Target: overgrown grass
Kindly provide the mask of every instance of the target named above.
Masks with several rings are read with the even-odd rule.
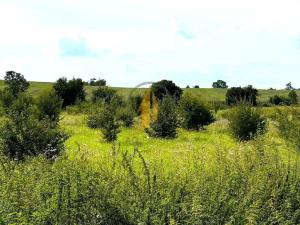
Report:
[[[137,124],[131,128],[123,128],[118,141],[114,146],[103,141],[99,131],[86,127],[86,114],[69,114],[65,112],[62,116],[61,125],[71,136],[66,143],[67,151],[53,163],[47,162],[41,157],[31,158],[22,163],[12,162],[1,156],[0,167],[0,224],[132,224],[300,224],[300,179],[299,154],[283,140],[278,135],[276,128],[270,123],[266,134],[250,142],[238,143],[229,135],[227,121],[220,119],[201,132],[180,130],[177,139],[171,140],[149,138]]]

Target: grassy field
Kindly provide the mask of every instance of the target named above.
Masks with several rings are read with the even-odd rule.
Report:
[[[60,126],[69,136],[65,144],[66,150],[54,161],[50,162],[41,157],[31,157],[22,162],[10,161],[0,154],[0,224],[71,224],[136,225],[224,224],[300,224],[300,179],[299,154],[296,149],[280,136],[272,117],[277,110],[272,107],[262,109],[268,120],[268,128],[265,134],[251,141],[238,143],[230,134],[227,120],[223,116],[229,109],[216,112],[216,121],[200,131],[178,130],[178,137],[174,139],[150,138],[140,126],[139,118],[136,116],[134,126],[129,128],[122,127],[117,142],[113,144],[105,142],[99,129],[92,129],[87,126],[87,115],[66,110],[61,115]],[[217,89],[186,89],[207,100],[224,100],[225,90]],[[29,91],[34,97],[46,89],[50,89],[52,84],[33,82]],[[275,94],[287,95],[287,91],[272,91],[260,90],[262,101]],[[133,90],[128,88],[117,88],[123,96],[128,96],[132,91],[143,92],[144,89]],[[93,87],[87,87],[87,92],[89,96]]]

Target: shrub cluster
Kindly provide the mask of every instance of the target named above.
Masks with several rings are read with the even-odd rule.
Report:
[[[172,96],[167,95],[159,102],[159,106],[158,111],[157,118],[156,120],[151,122],[150,127],[145,130],[149,135],[154,137],[171,138],[175,138],[177,135],[177,129],[179,125],[178,115],[176,102]]]
[[[53,87],[56,93],[63,101],[63,107],[65,108],[66,106],[73,105],[77,102],[81,102],[85,100],[84,82],[80,78],[76,79],[74,78],[68,81],[67,78],[63,77],[59,79],[56,82]]]
[[[208,108],[201,102],[199,98],[190,94],[185,94],[181,99],[179,104],[181,119],[182,117],[182,126],[187,129],[194,129],[196,130],[203,129],[204,126],[209,124],[213,122],[214,118],[212,114]]]
[[[173,97],[178,102],[183,92],[181,88],[171,81],[167,80],[162,80],[158,82],[152,84],[151,89],[152,92],[156,98],[160,101],[162,100],[164,96],[169,95]]]
[[[294,105],[298,103],[298,98],[297,94],[295,90],[293,90],[289,92],[288,97],[283,96],[275,95],[271,97],[270,96],[269,102],[274,105]]]
[[[240,105],[230,110],[230,112],[228,116],[229,123],[229,127],[231,131],[231,132],[235,138],[241,141],[246,141],[251,139],[255,137],[259,134],[261,134],[265,132],[266,126],[266,120],[263,116],[261,112],[258,108],[251,107],[251,105],[244,104],[240,104]]]
[[[241,87],[233,87],[227,90],[226,97],[226,101],[227,105],[234,105],[238,104],[242,102],[247,103],[249,103],[255,106],[257,103],[258,90],[249,85],[249,86],[243,88]]]

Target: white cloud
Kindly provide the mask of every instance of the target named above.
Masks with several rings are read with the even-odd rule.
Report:
[[[202,86],[209,86],[215,78],[226,79],[233,85],[252,83],[259,87],[269,86],[280,87],[285,80],[293,82],[295,86],[300,86],[300,80],[296,74],[300,74],[300,49],[299,45],[300,29],[298,25],[300,18],[300,0],[254,0],[250,1],[232,0],[202,0],[150,0],[113,0],[109,1],[99,0],[62,0],[42,1],[0,0],[0,72],[3,76],[5,71],[13,69],[25,74],[31,80],[53,81],[62,75],[71,76],[80,76],[85,79],[102,74],[114,86],[133,86],[139,82],[164,78],[172,79],[185,86],[188,82]],[[73,59],[62,57],[61,40],[85,40],[66,50],[83,50]],[[102,57],[84,57],[90,55]],[[268,85],[267,80],[272,84]]]

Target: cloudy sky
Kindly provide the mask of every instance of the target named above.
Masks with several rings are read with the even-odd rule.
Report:
[[[236,86],[252,84],[260,89],[270,87],[283,88],[288,81],[300,88],[300,0],[294,0],[181,0],[53,0],[49,1],[33,0],[0,0],[0,79],[8,69],[23,73],[28,80],[41,81],[54,81],[61,76],[72,77],[80,77],[86,80],[93,77],[105,78],[111,86],[134,86],[142,82],[164,79],[171,79],[181,86],[197,84],[201,87],[210,87],[214,80],[223,79],[231,86]]]

